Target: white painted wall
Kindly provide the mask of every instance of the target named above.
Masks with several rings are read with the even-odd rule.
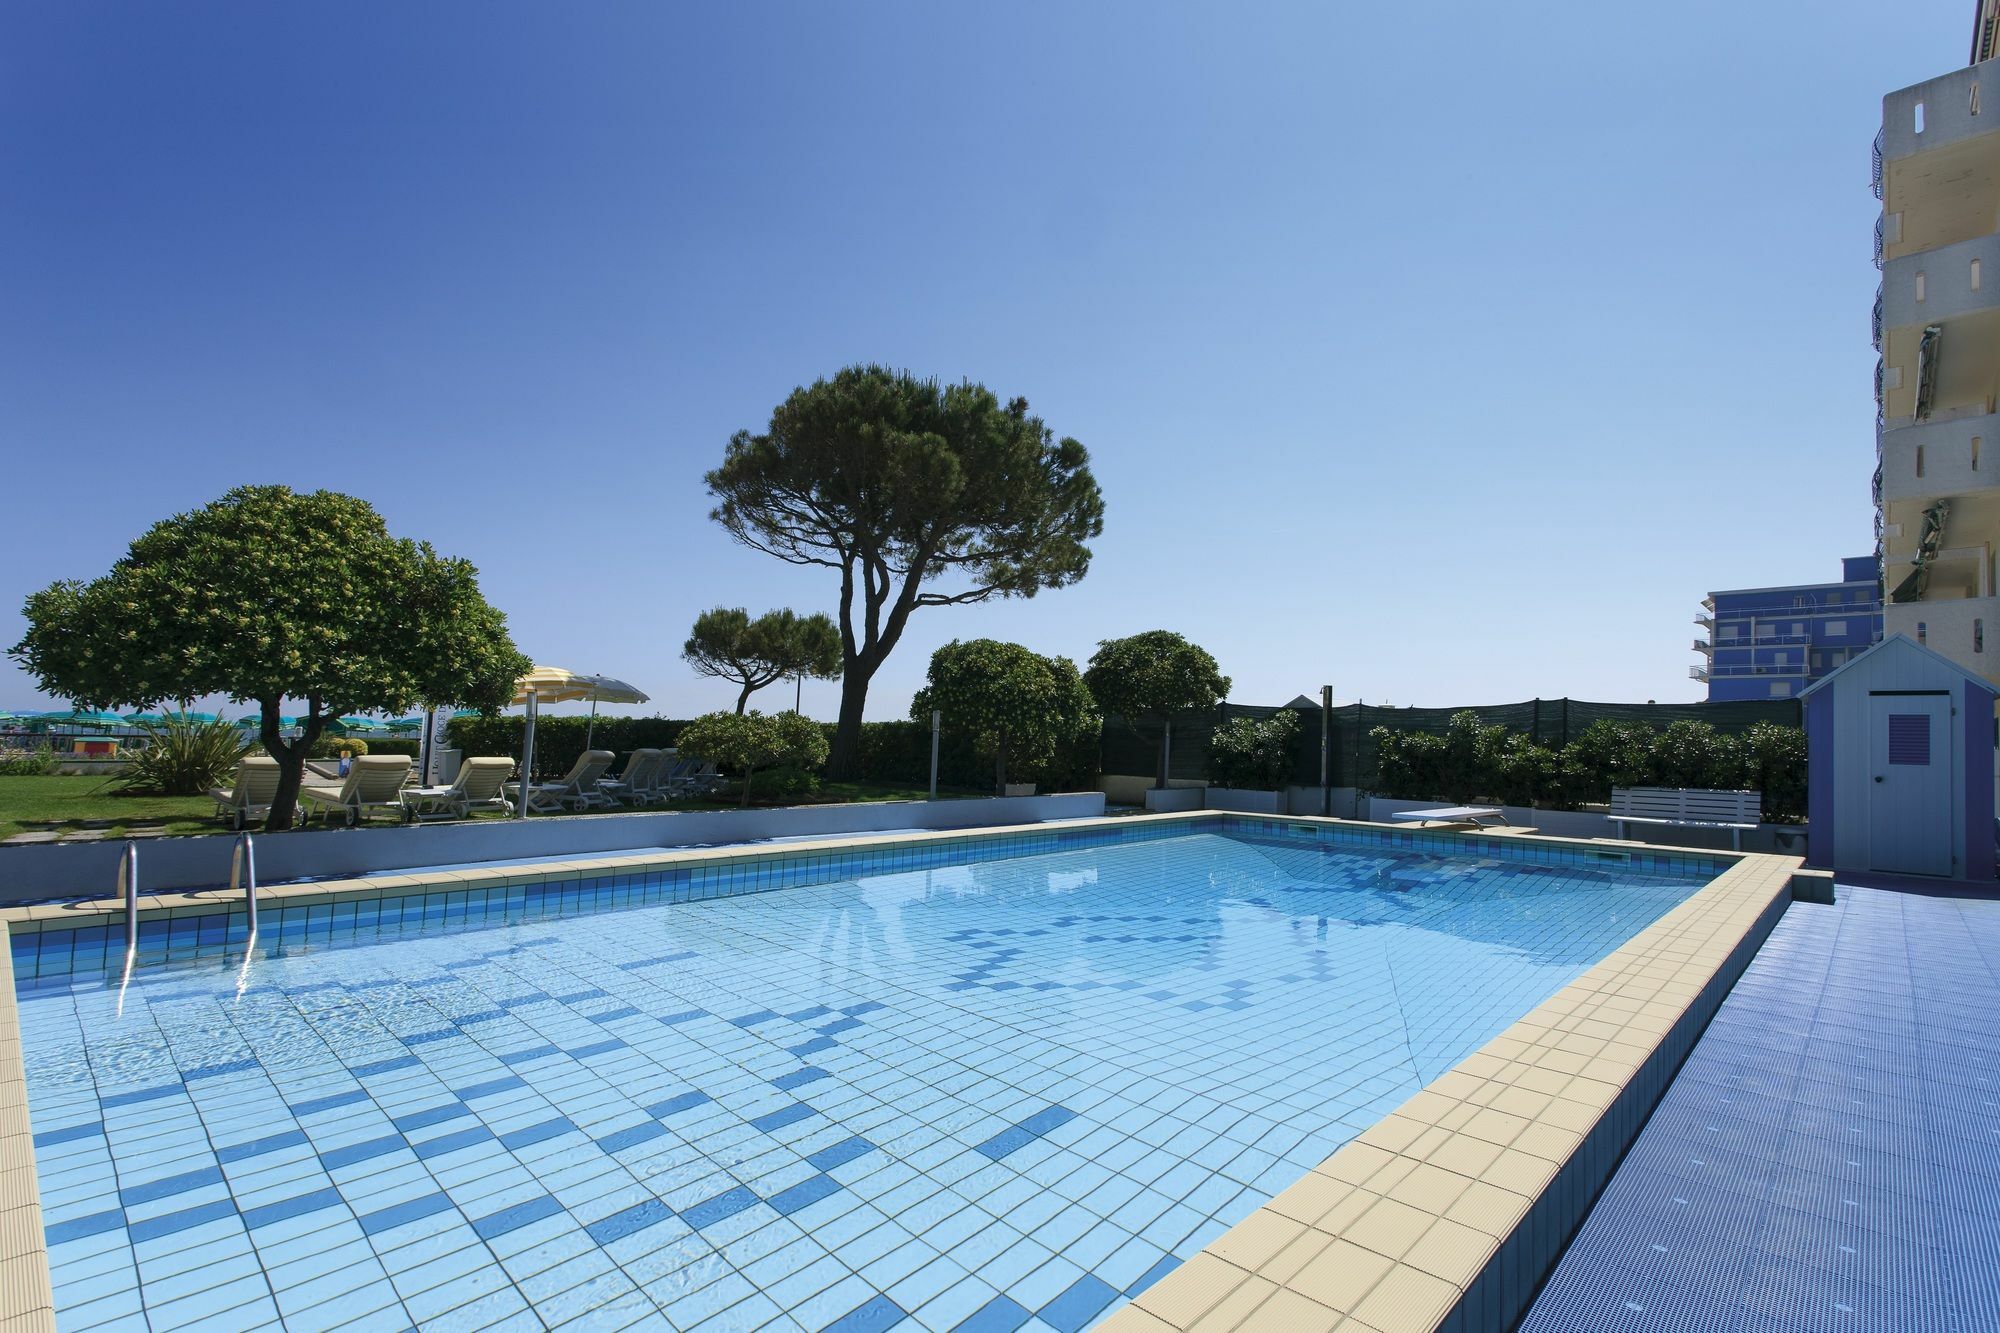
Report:
[[[1027,797],[845,804],[710,812],[647,812],[315,831],[257,836],[256,853],[260,881],[273,882],[526,858],[557,860],[577,854],[751,842],[768,839],[921,829],[978,828],[1101,816],[1106,804],[1102,792]],[[121,841],[0,847],[0,903],[111,894]],[[211,887],[226,883],[234,839],[232,835],[139,839],[142,892]]]

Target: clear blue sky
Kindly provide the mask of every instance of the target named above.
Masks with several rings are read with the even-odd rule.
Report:
[[[871,694],[871,716],[901,716],[934,646],[955,637],[1000,636],[1084,660],[1100,638],[1166,626],[1212,647],[1245,702],[1275,703],[1330,681],[1341,696],[1435,705],[1545,697],[1693,699],[1690,615],[1707,589],[1829,579],[1871,545],[1870,148],[1883,94],[1963,62],[1972,8],[1959,0],[1688,0],[1666,5],[984,5],[138,5],[7,1],[0,17],[0,421],[6,504],[0,643],[19,638],[21,598],[50,579],[99,575],[145,525],[247,481],[336,488],[371,499],[395,530],[473,560],[530,656],[633,680],[676,716],[729,703],[730,687],[693,678],[677,657],[689,620],[711,604],[833,609],[835,582],[736,547],[708,519],[702,473],[793,386],[860,359],[983,381],[1089,447],[1109,512],[1088,579],[1035,600],[920,612]],[[39,699],[11,661],[0,669],[0,706]],[[831,717],[835,687],[812,685],[806,709]]]

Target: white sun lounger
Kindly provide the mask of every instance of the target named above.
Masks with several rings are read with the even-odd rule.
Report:
[[[401,796],[410,817],[415,820],[447,818],[458,819],[468,818],[474,809],[493,809],[512,814],[512,804],[501,790],[516,763],[507,757],[478,757],[464,760],[455,781],[448,786],[403,788]]]
[[[409,756],[389,755],[364,755],[353,759],[346,779],[338,786],[302,786],[299,799],[308,809],[330,819],[336,811],[343,813],[346,824],[353,825],[373,809],[391,813],[401,818],[404,810],[400,793],[413,763]]]

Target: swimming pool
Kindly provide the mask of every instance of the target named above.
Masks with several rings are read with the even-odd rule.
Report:
[[[1476,842],[1491,855],[1443,855],[1452,840],[1229,819],[1202,826],[893,846],[550,884],[539,893],[458,894],[266,918],[275,954],[239,967],[223,929],[161,930],[123,994],[91,939],[16,939],[20,1016],[51,1269],[62,1327],[286,1324],[291,1327],[587,1326],[881,1328],[1085,1327],[1166,1272],[1714,876],[1719,862]]]

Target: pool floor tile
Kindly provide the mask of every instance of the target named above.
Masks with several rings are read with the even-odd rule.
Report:
[[[646,902],[636,880],[619,907],[541,920],[475,916],[470,895],[439,895],[440,912],[382,904],[351,926],[273,923],[281,953],[252,960],[238,995],[239,956],[143,966],[123,999],[96,973],[36,976],[19,994],[52,1266],[70,1318],[176,1317],[210,1293],[233,1318],[451,1327],[646,1324],[725,1328],[786,1319],[808,1328],[1084,1328],[1101,1318],[1706,881],[1712,862],[1657,873],[1290,838],[1125,836],[956,865],[912,851],[781,891]],[[1892,1279],[1905,1256],[1872,1254],[1861,1278]],[[1836,1178],[1800,1162],[1800,1213],[1816,1207],[1805,1183]],[[1816,1235],[1783,1233],[1766,1245],[1819,1245]],[[1820,1105],[1842,1115],[1837,1083]]]

